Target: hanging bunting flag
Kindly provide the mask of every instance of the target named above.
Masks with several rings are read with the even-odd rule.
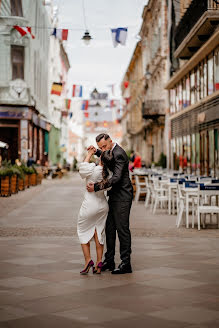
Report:
[[[125,45],[126,43],[128,28],[117,28],[115,29],[111,29],[113,44],[114,47],[117,47],[118,44]]]
[[[52,35],[59,39],[60,40],[66,41],[68,38],[68,29],[60,29],[54,28]]]
[[[65,99],[65,101],[66,109],[70,109],[71,105],[71,99]]]
[[[54,94],[60,96],[62,92],[62,83],[58,83],[54,82],[52,85],[51,94]]]
[[[82,97],[82,86],[80,85],[73,85],[73,88],[72,97]]]
[[[129,84],[129,81],[124,81],[124,87],[127,88],[128,88]]]
[[[86,118],[90,117],[89,116],[89,113],[88,112],[84,112],[85,119]]]
[[[14,27],[14,29],[15,29],[20,33],[22,37],[27,34],[30,34],[33,40],[35,37],[32,33],[31,31],[31,27],[21,27],[16,25],[12,27]]]
[[[89,100],[84,100],[82,104],[82,110],[87,110],[89,106]]]
[[[70,114],[69,112],[69,118],[71,119],[73,115],[72,111]]]

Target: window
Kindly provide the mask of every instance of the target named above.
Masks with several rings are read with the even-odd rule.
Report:
[[[11,52],[12,70],[12,79],[24,79],[24,47],[18,46],[11,46]]]
[[[203,86],[203,97],[206,97],[207,95],[207,64],[206,60],[204,60],[204,64],[203,71],[204,78],[203,83],[204,81]]]
[[[215,50],[214,62],[215,60],[214,65],[214,78],[215,80],[214,82],[215,86],[214,84],[215,91],[219,90],[219,48],[217,48],[216,52]]]
[[[182,96],[183,108],[187,107],[186,92],[186,79],[184,78],[182,82]]]
[[[211,95],[214,91],[214,79],[213,62],[213,56],[209,56],[208,61],[208,95]]]
[[[195,102],[195,76],[194,71],[192,71],[190,77],[190,90],[191,100],[191,104],[194,104]]]
[[[190,106],[190,79],[188,75],[186,78],[186,102],[187,106]]]
[[[11,6],[11,15],[14,16],[18,16],[23,17],[22,5],[22,1],[20,0],[10,0]]]

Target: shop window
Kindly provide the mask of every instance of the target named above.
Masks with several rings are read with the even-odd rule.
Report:
[[[214,155],[215,161],[215,171],[214,173],[218,178],[219,174],[219,129],[215,129],[214,132],[214,145],[215,157]]]
[[[20,0],[10,0],[11,8],[11,15],[14,16],[18,16],[23,17],[22,5],[22,1]]]
[[[194,104],[195,102],[195,76],[194,71],[192,71],[190,77],[190,92],[191,100],[191,104]]]
[[[213,170],[214,172],[214,130],[210,130],[209,133],[209,168],[210,174],[214,175],[212,174],[214,174]]]
[[[214,59],[214,87],[215,91],[219,90],[219,47],[218,47],[215,52]]]
[[[195,134],[192,134],[191,139],[191,162],[192,172],[195,172],[196,170],[196,154],[195,139]]]
[[[195,140],[196,156],[196,174],[200,174],[200,137],[199,133],[196,133],[195,136]]]
[[[211,55],[208,59],[208,95],[211,95],[214,91],[214,78],[213,61],[213,55]]]
[[[188,75],[186,78],[186,103],[188,107],[190,104],[190,79]]]
[[[12,70],[12,79],[24,79],[24,47],[18,46],[11,46],[11,52]]]

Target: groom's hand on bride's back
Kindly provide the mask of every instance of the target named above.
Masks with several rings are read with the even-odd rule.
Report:
[[[94,183],[91,182],[87,184],[87,191],[90,192],[94,192]]]

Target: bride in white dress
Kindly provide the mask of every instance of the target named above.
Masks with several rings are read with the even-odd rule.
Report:
[[[87,274],[92,266],[93,268],[93,273],[101,274],[102,263],[102,259],[105,236],[105,226],[109,208],[107,200],[103,190],[101,191],[91,193],[86,190],[84,195],[84,199],[79,212],[78,219],[77,229],[79,240],[81,244],[85,260],[85,268],[79,273],[83,274]],[[86,185],[90,182],[96,183],[106,179],[110,175],[107,166],[112,160],[112,153],[108,151],[103,152],[101,156],[99,165],[90,162],[91,157],[93,156],[95,151],[94,149],[89,149],[84,162],[79,164],[79,172],[83,180],[86,179],[85,184]],[[95,267],[94,263],[91,259],[90,250],[90,242],[92,238],[94,238],[96,245],[97,259]]]

